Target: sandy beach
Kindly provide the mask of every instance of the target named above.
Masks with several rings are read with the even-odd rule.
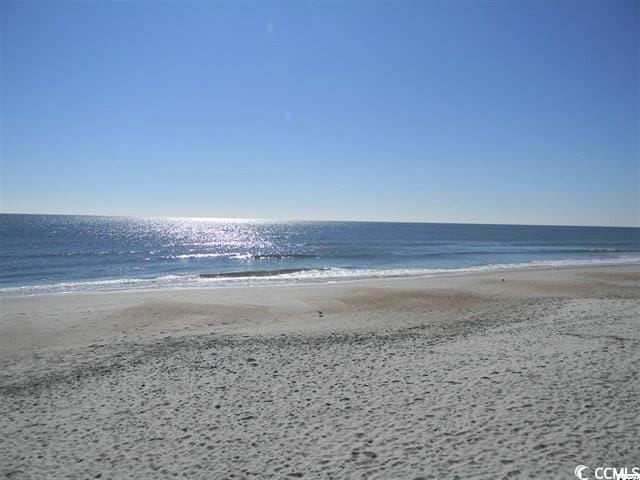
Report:
[[[640,268],[633,266],[512,271],[301,286],[118,292],[2,298],[0,326],[0,422],[1,428],[0,473],[9,479],[162,478],[357,478],[386,479],[451,478],[573,478],[576,465],[630,467],[640,464]]]

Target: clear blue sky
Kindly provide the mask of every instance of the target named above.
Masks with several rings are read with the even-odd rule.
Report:
[[[17,212],[315,219],[345,219],[600,225],[640,225],[640,94],[640,2],[324,2],[320,3],[104,2],[2,2],[2,212]]]

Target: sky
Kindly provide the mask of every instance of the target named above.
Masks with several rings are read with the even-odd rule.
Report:
[[[48,213],[309,219],[640,226],[640,1],[434,2],[153,2],[6,2],[1,3],[1,118],[0,211],[7,213]]]

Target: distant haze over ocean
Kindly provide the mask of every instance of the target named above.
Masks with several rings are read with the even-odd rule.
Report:
[[[1,214],[0,219],[0,296],[106,290],[309,283],[384,277],[434,275],[443,273],[543,266],[562,266],[610,263],[640,263],[640,228],[582,227],[363,222],[316,222],[227,219],[151,218]]]

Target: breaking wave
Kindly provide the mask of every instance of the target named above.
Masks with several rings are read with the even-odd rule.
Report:
[[[0,296],[20,296],[69,293],[78,292],[95,292],[152,289],[248,286],[287,285],[310,283],[323,283],[381,278],[414,277],[447,274],[460,274],[470,272],[486,272],[515,269],[538,268],[557,268],[577,266],[616,264],[640,264],[640,256],[607,259],[588,259],[542,260],[518,263],[498,263],[460,268],[390,268],[386,269],[338,267],[332,268],[293,268],[266,270],[249,270],[181,275],[168,275],[152,278],[127,278],[91,281],[68,282],[0,288]]]

